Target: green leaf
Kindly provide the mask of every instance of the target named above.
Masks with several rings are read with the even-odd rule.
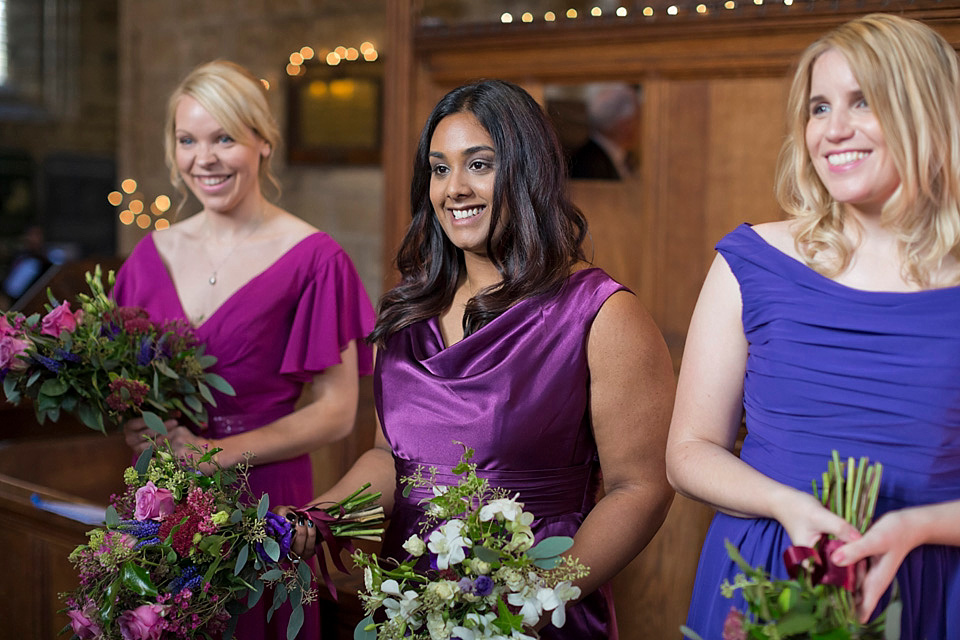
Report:
[[[158,371],[162,374],[172,379],[179,379],[180,376],[163,361],[161,360],[155,360],[154,363]]]
[[[280,547],[276,540],[268,536],[262,542],[265,552],[272,561],[277,562],[280,556]]]
[[[901,621],[903,606],[902,600],[897,599],[889,604],[885,612],[885,619],[884,640],[900,640]]]
[[[684,636],[690,640],[703,640],[701,636],[691,629],[685,625],[681,625],[680,631]]]
[[[69,388],[69,385],[64,381],[54,378],[52,378],[45,381],[40,388],[40,393],[49,396],[54,397],[63,395]]]
[[[135,469],[141,476],[147,473],[149,463],[154,453],[154,449],[153,445],[150,445],[140,454],[134,466]]]
[[[248,597],[247,604],[250,608],[254,607],[263,595],[265,588],[265,583],[261,580],[254,580],[253,589],[251,589]]]
[[[211,393],[208,386],[202,383],[198,383],[198,390],[205,401],[209,404],[215,407],[217,406],[216,402]]]
[[[105,524],[109,527],[116,527],[120,521],[119,516],[114,505],[110,505],[106,508],[105,515]]]
[[[261,497],[258,504],[257,511],[257,518],[263,520],[266,514],[269,509],[269,495],[265,493]]]
[[[194,395],[186,395],[183,399],[186,405],[190,407],[193,411],[198,412],[202,411],[203,406],[199,399]]]
[[[121,574],[121,578],[125,586],[141,596],[156,597],[158,593],[157,589],[150,579],[148,572],[143,568],[129,561],[124,563]]]
[[[262,580],[267,582],[277,580],[283,575],[283,571],[279,569],[271,569],[271,570],[264,572],[260,577]]]
[[[239,575],[245,566],[246,565],[249,553],[249,543],[245,543],[239,552],[236,561],[234,569],[234,575]]]
[[[495,563],[500,561],[500,555],[497,551],[489,549],[489,548],[477,545],[473,547],[472,551],[476,558],[484,562],[491,563]]]
[[[103,422],[102,414],[89,404],[85,403],[80,403],[77,408],[76,415],[84,425],[92,429],[98,430],[104,433],[106,432]]]
[[[353,636],[354,640],[377,640],[377,636],[373,614],[370,614],[359,622],[355,628]]]
[[[231,396],[235,396],[236,392],[229,382],[219,375],[212,373],[208,373],[204,375],[204,381],[210,386],[224,394]]]
[[[167,430],[161,418],[155,413],[147,411],[143,411],[141,414],[147,426],[155,432],[166,435],[167,434]]]
[[[817,622],[817,617],[808,613],[799,613],[792,611],[787,611],[780,619],[776,625],[777,630],[784,636],[809,633],[816,628]]]
[[[302,606],[298,606],[293,608],[288,621],[286,636],[287,640],[294,640],[299,632],[304,620],[304,614]]]
[[[196,358],[198,363],[202,368],[206,369],[212,366],[217,363],[217,357],[210,355],[201,355]]]
[[[570,549],[573,545],[573,538],[566,536],[553,536],[545,539],[528,551],[527,556],[534,560],[538,559],[553,558],[561,554]]]
[[[104,591],[103,605],[100,610],[101,619],[106,622],[112,621],[114,617],[115,604],[117,593],[121,586],[122,578],[119,577],[111,582]]]
[[[17,378],[9,374],[3,381],[3,386],[7,401],[13,404],[18,404],[20,399],[21,395],[17,387]]]
[[[282,604],[287,601],[288,594],[286,590],[282,588],[275,588],[274,593],[273,602],[268,610],[266,618],[268,622],[271,620],[274,612],[279,609]]]

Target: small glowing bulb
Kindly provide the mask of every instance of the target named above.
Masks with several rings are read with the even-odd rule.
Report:
[[[500,17],[501,23],[508,24],[513,22],[513,15],[508,12],[504,12]]]
[[[123,195],[118,191],[113,191],[108,194],[107,199],[110,204],[114,206],[118,206],[122,203]]]
[[[137,188],[137,182],[133,179],[129,178],[122,181],[121,188],[125,193],[130,194],[134,192]]]

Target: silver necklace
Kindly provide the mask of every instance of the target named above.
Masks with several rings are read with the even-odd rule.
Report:
[[[240,245],[242,245],[256,230],[261,225],[262,219],[252,226],[250,230],[240,241],[236,243],[213,269],[208,281],[211,286],[215,285],[217,282],[217,276],[219,271]]]

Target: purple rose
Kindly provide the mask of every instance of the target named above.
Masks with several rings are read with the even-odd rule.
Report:
[[[19,338],[11,333],[0,337],[0,370],[7,370],[20,371],[26,369],[28,365],[27,361],[22,358],[18,357],[26,352],[32,345],[31,340],[24,338]]]
[[[49,312],[41,321],[41,334],[59,337],[60,333],[65,330],[71,333],[75,331],[78,323],[82,316],[82,309],[75,312],[70,312],[70,303],[65,301]]]
[[[102,630],[95,621],[97,611],[93,603],[88,603],[82,611],[74,610],[66,611],[73,631],[80,640],[90,640],[102,636]]]
[[[121,635],[124,640],[159,640],[165,628],[163,617],[166,608],[162,605],[152,604],[145,604],[134,609],[123,612],[117,620]]]
[[[148,481],[145,485],[137,490],[135,496],[136,502],[134,516],[135,520],[145,520],[149,519],[158,520],[172,513],[175,507],[175,503],[172,493],[167,489],[158,488],[152,481]]]

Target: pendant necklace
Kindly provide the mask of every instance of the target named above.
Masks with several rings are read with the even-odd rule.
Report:
[[[262,222],[262,218],[252,226],[249,232],[229,250],[227,254],[213,269],[208,281],[211,286],[214,286],[217,282],[217,276],[219,271],[240,245],[250,238]]]

